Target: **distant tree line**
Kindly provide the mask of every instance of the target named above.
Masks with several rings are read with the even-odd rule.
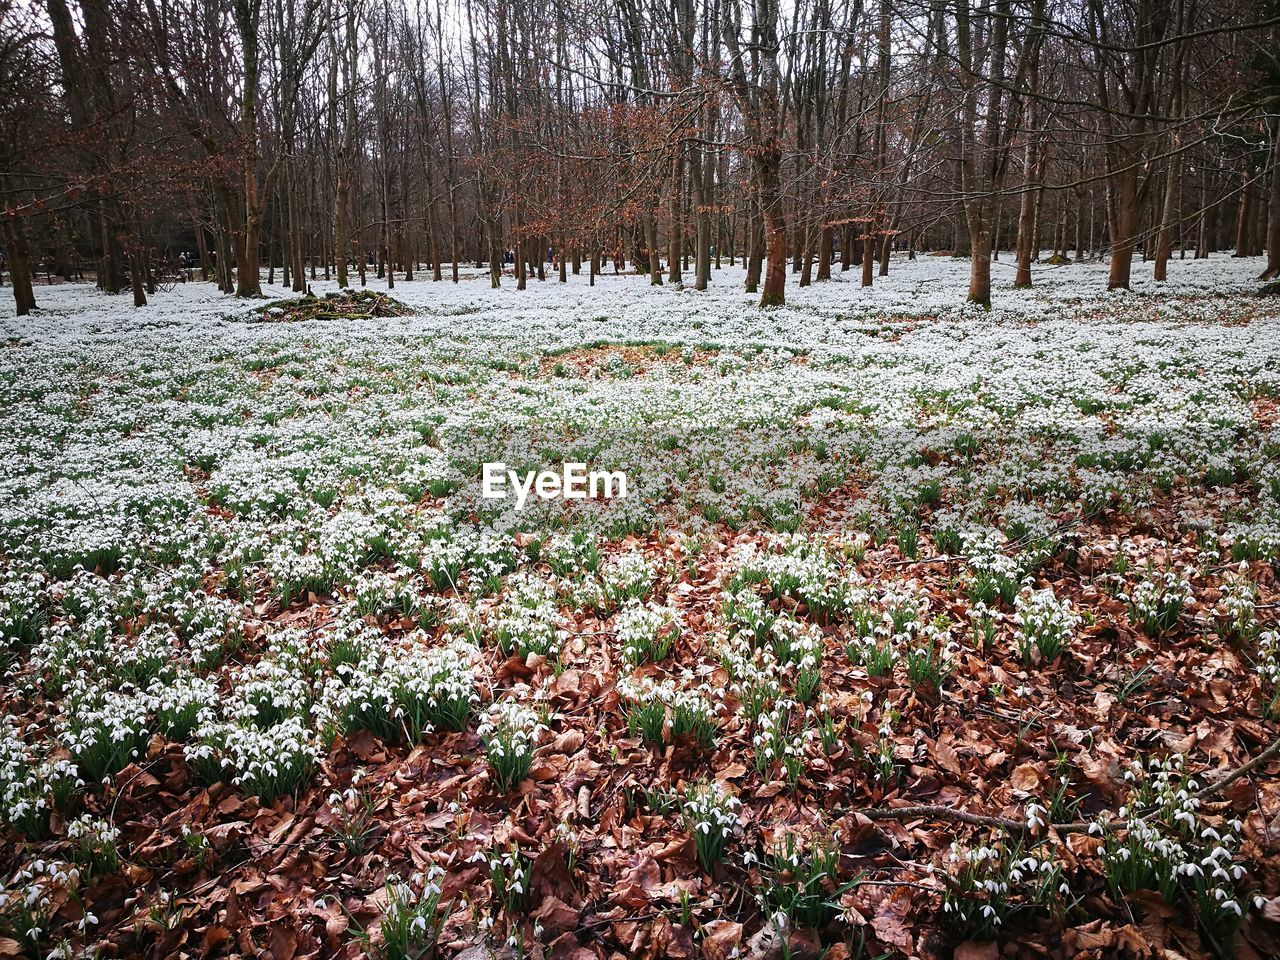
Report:
[[[889,272],[892,250],[968,257],[971,302],[990,305],[992,259],[1011,257],[1018,287],[1033,285],[1036,264],[1109,255],[1109,287],[1128,287],[1136,268],[1165,280],[1172,260],[1219,251],[1268,256],[1264,277],[1280,277],[1280,0],[507,0],[0,0],[0,238],[19,315],[32,309],[38,273],[87,279],[142,306],[177,265],[239,297],[260,296],[263,275],[302,292],[318,276],[344,284],[459,279],[459,264],[487,265],[493,286],[627,269],[705,290],[718,264],[744,262],[747,286],[765,305],[783,303],[788,281],[804,286],[849,271],[865,287]]]

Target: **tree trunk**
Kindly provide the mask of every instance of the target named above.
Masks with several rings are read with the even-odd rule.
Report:
[[[1137,191],[1137,171],[1133,164],[1133,160],[1126,155],[1124,168],[1114,177],[1113,211],[1110,218],[1111,230],[1111,258],[1108,283],[1108,289],[1129,289],[1131,280],[1132,258],[1136,246],[1139,213]]]
[[[1016,241],[1016,270],[1014,287],[1018,289],[1030,288],[1033,284],[1031,267],[1034,238],[1034,225],[1035,191],[1031,188],[1038,178],[1037,154],[1034,138],[1029,134],[1024,152],[1025,179],[1020,197],[1018,223]],[[1034,129],[1034,112],[1029,117],[1031,127]]]
[[[207,240],[204,227],[193,215],[194,230],[201,273],[201,281],[209,281],[213,273],[212,264],[209,255]]]
[[[684,169],[684,146],[682,142],[676,142],[672,164],[672,173],[670,186],[668,256],[669,282],[678,287],[683,285],[682,270],[682,252],[683,241],[682,218],[683,177]]]
[[[764,252],[764,233],[762,219],[758,212],[754,211],[749,219],[746,228],[750,233],[748,242],[745,291],[752,294],[757,293],[761,276]]]
[[[1238,211],[1234,257],[1246,257],[1251,255],[1251,245],[1249,237],[1249,228],[1252,211],[1252,196],[1251,181],[1247,167],[1242,174],[1242,181]]]
[[[502,263],[504,256],[500,226],[496,220],[491,220],[488,226],[489,237],[490,279],[491,289],[499,289],[501,281]]]
[[[710,250],[711,226],[707,209],[707,180],[711,168],[709,163],[704,168],[704,159],[700,148],[695,146],[693,155],[689,160],[691,200],[695,219],[696,241],[695,256],[695,290],[706,290],[709,284],[710,266]]]
[[[135,308],[146,306],[147,302],[145,283],[145,270],[143,254],[139,244],[136,240],[131,245],[129,254],[130,270],[130,279],[133,301]]]
[[[985,225],[970,232],[971,264],[971,277],[967,300],[989,310],[991,303],[991,264],[992,244],[990,230]]]
[[[829,281],[831,277],[831,269],[834,232],[830,226],[822,226],[818,254],[818,261],[816,281]]]
[[[658,233],[656,217],[652,212],[647,212],[643,219],[644,242],[647,250],[649,275],[651,285],[663,285],[660,254],[658,247]]]
[[[784,305],[785,301],[785,286],[788,263],[787,238],[787,226],[780,181],[781,171],[781,154],[777,149],[767,148],[758,152],[755,159],[759,188],[760,205],[763,213],[766,239],[767,260],[760,306]]]
[[[767,261],[760,306],[776,306],[785,304],[785,286],[787,266],[786,221],[779,204],[765,210],[765,226],[767,249]]]
[[[1262,274],[1260,279],[1268,280],[1280,278],[1280,119],[1277,118],[1275,139],[1272,154],[1272,168],[1267,237],[1267,265]]]
[[[1172,226],[1177,207],[1177,202],[1180,186],[1181,154],[1180,150],[1181,138],[1179,133],[1175,130],[1172,135],[1168,177],[1162,208],[1161,221],[1155,249],[1154,280],[1164,282],[1167,278],[1167,265],[1172,253]]]
[[[3,218],[2,222],[4,239],[8,257],[17,316],[25,316],[36,306],[32,284],[30,264],[30,252],[23,221],[16,218]]]

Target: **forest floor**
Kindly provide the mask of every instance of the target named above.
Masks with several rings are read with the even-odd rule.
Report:
[[[922,255],[866,290],[846,280],[788,289],[788,306],[762,312],[728,266],[704,293],[610,275],[491,288],[474,268],[457,284],[402,280],[373,306],[270,312],[185,283],[139,311],[82,285],[37,287],[37,315],[0,321],[0,707],[0,956],[689,957],[1276,957],[1280,944],[1280,301],[1256,296],[1260,260],[1174,261],[1171,282],[1108,295],[1101,263],[1039,269],[1034,290],[1014,292],[1001,264],[990,314],[962,306],[968,264]],[[628,496],[611,500],[488,500],[481,495],[481,464],[500,461],[521,472],[575,462],[627,473]]]

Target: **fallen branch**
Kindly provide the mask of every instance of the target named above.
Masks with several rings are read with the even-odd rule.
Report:
[[[1027,832],[1030,828],[1026,821],[1011,818],[983,815],[940,805],[914,805],[901,807],[870,808],[860,810],[850,809],[843,812],[859,815],[873,821],[897,821],[927,819],[956,822],[998,829],[1008,832]],[[1214,796],[1267,762],[1280,756],[1280,738],[1253,758],[1228,772],[1226,776],[1207,785],[1193,794],[1194,799],[1201,800]],[[1044,829],[1060,833],[1073,833],[1086,832],[1097,825],[1098,821],[1073,821],[1047,824]],[[1103,825],[1112,828],[1124,827],[1128,820],[1112,820]],[[1151,815],[1150,811],[1138,818],[1144,820]]]

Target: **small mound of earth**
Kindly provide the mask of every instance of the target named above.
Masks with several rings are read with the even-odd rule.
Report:
[[[413,312],[407,305],[386,294],[368,290],[356,290],[346,289],[319,297],[310,294],[300,297],[273,301],[255,312],[254,319],[266,322],[293,322],[311,320],[349,320],[404,316]]]

